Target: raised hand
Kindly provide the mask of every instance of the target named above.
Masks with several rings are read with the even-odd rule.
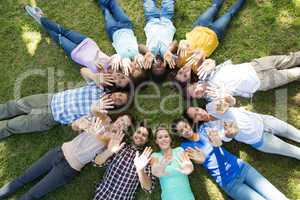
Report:
[[[178,49],[177,51],[177,55],[182,58],[183,56],[184,58],[188,56],[188,52],[189,46],[188,42],[185,40],[181,40],[179,43]]]
[[[123,134],[120,130],[119,132],[112,133],[112,135],[107,146],[107,150],[113,154],[118,152],[124,147],[125,143],[124,141],[122,144],[122,141],[124,137],[124,132]]]
[[[114,54],[111,58],[110,64],[113,71],[116,72],[119,70],[122,63],[121,64],[122,59],[121,58],[118,54]]]
[[[230,95],[230,91],[226,88],[224,83],[219,83],[218,85],[214,85],[210,83],[211,84],[207,87],[206,92],[206,94],[210,97],[214,99],[225,99],[223,98]]]
[[[206,130],[208,138],[210,142],[213,146],[218,147],[222,145],[222,140],[219,134],[219,133],[216,129],[212,128],[207,128]]]
[[[138,64],[141,69],[145,68],[144,63],[144,56],[140,54],[138,54],[137,56],[136,54],[134,61]]]
[[[121,69],[122,67],[122,72],[127,76],[129,76],[129,74],[131,71],[131,60],[128,58],[123,58],[122,60],[122,64]]]
[[[108,86],[112,86],[114,82],[114,78],[113,74],[109,73],[100,73],[102,72],[96,74],[96,84],[99,86],[104,86],[102,87]]]
[[[176,168],[176,170],[183,174],[188,175],[192,172],[194,168],[192,163],[190,159],[186,154],[187,153],[184,152],[180,153],[179,158],[178,160],[177,158],[177,161],[180,167],[178,168]]]
[[[167,176],[169,175],[165,170],[168,165],[172,162],[172,156],[167,155],[165,154],[163,158],[160,160],[157,158],[153,157],[152,160],[153,162],[152,167],[152,171],[153,175],[157,176],[155,177]]]
[[[146,147],[141,155],[140,154],[137,150],[136,155],[134,159],[134,164],[136,168],[137,171],[140,171],[144,169],[149,163],[151,159],[152,149],[151,147]]]
[[[196,51],[187,59],[187,63],[183,66],[188,66],[192,67],[194,65],[198,65],[200,62],[201,61],[204,59],[204,55],[203,51]]]
[[[186,152],[189,158],[195,162],[195,163],[200,164],[204,163],[205,159],[205,156],[201,149],[198,147],[193,148],[189,147],[186,150]]]
[[[103,133],[103,132],[105,129],[105,128],[102,123],[101,119],[98,117],[93,117],[90,122],[90,124],[85,130],[87,133],[95,135]]]
[[[171,69],[174,69],[176,64],[175,61],[176,56],[173,55],[171,51],[167,50],[164,55],[164,61],[165,65],[167,62],[169,66]]]
[[[144,55],[144,68],[146,69],[150,69],[152,65],[154,58],[153,54],[149,51]]]
[[[216,63],[215,60],[211,59],[207,59],[205,60],[204,60],[202,64],[198,67],[197,72],[197,73],[199,80],[205,80],[208,76],[209,75],[214,71],[216,67]]]
[[[110,109],[114,108],[113,104],[114,104],[113,100],[107,95],[106,95],[102,97],[97,103],[93,104],[91,110],[94,112],[98,112],[106,114],[108,109]]]
[[[74,121],[71,126],[73,127],[71,128],[75,131],[80,131],[85,130],[90,126],[90,122],[85,115],[84,117],[82,117]]]
[[[206,95],[214,99],[219,98],[220,94],[220,92],[218,86],[217,86],[210,84],[206,89]]]

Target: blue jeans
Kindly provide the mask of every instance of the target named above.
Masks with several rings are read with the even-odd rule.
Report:
[[[156,0],[144,0],[144,5],[143,3],[144,9],[144,13],[146,20],[146,22],[150,21],[153,18],[157,18],[164,17],[170,20],[172,20],[172,19],[174,15],[174,0],[162,0],[161,10],[157,7],[156,2],[157,4]]]
[[[276,199],[281,200],[287,200],[287,199],[284,194],[283,194],[276,188],[263,176],[258,172],[251,166],[249,164],[245,163],[245,164],[241,171],[240,175],[239,175],[234,179],[226,185],[223,188],[226,193],[231,197],[236,200],[272,200]]]
[[[213,30],[217,35],[219,39],[223,39],[225,35],[226,30],[228,27],[232,18],[242,7],[245,1],[246,0],[237,0],[235,4],[231,6],[227,12],[222,16],[216,20],[214,20],[223,2],[223,0],[214,0],[214,1],[210,8],[207,9],[203,14],[199,16],[197,20],[195,21],[194,26],[202,26],[207,27]]]
[[[118,4],[117,0],[99,0],[98,3],[99,7],[102,8],[105,20],[106,31],[108,34],[111,40],[112,40],[113,35],[116,31],[124,28],[129,29],[133,29],[133,27],[132,23],[130,19],[126,14],[122,8]]]
[[[262,143],[258,146],[253,146],[258,150],[267,153],[275,154],[280,155],[291,157],[300,160],[300,147],[295,146],[297,145],[290,144],[286,142],[280,138],[279,137],[287,138],[294,141],[299,143],[300,141],[300,130],[299,130],[293,126],[281,120],[269,115],[259,115],[262,117],[264,125],[264,130]]]
[[[6,198],[12,194],[18,189],[22,187],[26,184],[33,181],[42,176],[44,177],[27,192],[18,199],[21,200],[28,200],[39,199],[48,193],[66,184],[76,176],[80,173],[69,166],[68,162],[65,159],[62,151],[60,147],[51,150],[36,162],[28,169],[25,172],[25,173],[7,184],[0,189],[0,199]]]
[[[74,31],[67,29],[60,25],[44,17],[41,18],[41,23],[44,29],[48,32],[52,39],[60,45],[64,50],[66,54],[70,57],[71,57],[71,53],[77,45],[81,43],[83,40],[87,38],[86,36]]]

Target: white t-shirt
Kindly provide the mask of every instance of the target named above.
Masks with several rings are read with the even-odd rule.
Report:
[[[256,72],[250,63],[234,64],[232,64],[231,60],[229,60],[217,66],[217,70],[215,74],[211,77],[210,78],[208,82],[213,85],[219,86],[220,87],[224,86],[226,90],[230,92],[232,96],[239,96],[249,98],[259,89],[260,85],[260,81],[256,73]]]
[[[260,142],[262,138],[264,128],[263,121],[263,120],[259,114],[253,112],[247,111],[244,108],[240,107],[238,108],[234,107],[230,107],[223,115],[215,111],[214,104],[212,101],[211,103],[207,104],[206,109],[209,114],[218,119],[223,120],[231,120],[236,122],[239,128],[239,132],[234,138],[235,140],[248,144],[254,144]],[[226,138],[225,142],[229,140],[227,139]]]

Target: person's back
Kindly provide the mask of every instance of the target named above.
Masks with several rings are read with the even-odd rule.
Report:
[[[179,154],[184,151],[181,147],[177,147],[177,148],[172,149],[172,158],[173,156],[171,163],[166,167],[165,171],[167,175],[159,177],[159,179],[162,191],[161,198],[164,200],[183,200],[181,199],[188,200],[194,200],[194,198],[189,182],[188,176],[177,171],[176,169],[180,167],[177,161],[175,161],[179,159]],[[156,158],[162,159],[164,157],[163,156],[162,152],[157,152],[152,154],[152,156]]]

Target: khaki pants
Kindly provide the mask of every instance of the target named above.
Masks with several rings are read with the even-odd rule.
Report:
[[[9,101],[4,104],[0,104],[0,139],[5,138],[13,134],[27,133],[32,132],[44,131],[48,130],[52,127],[58,123],[54,121],[52,113],[51,114],[50,104],[52,96],[51,94],[38,94],[36,95],[29,96],[16,100]]]
[[[251,64],[256,71],[261,83],[259,90],[264,91],[285,85],[296,80],[300,80],[300,50],[299,52],[291,53],[288,55],[269,56],[252,60]]]

